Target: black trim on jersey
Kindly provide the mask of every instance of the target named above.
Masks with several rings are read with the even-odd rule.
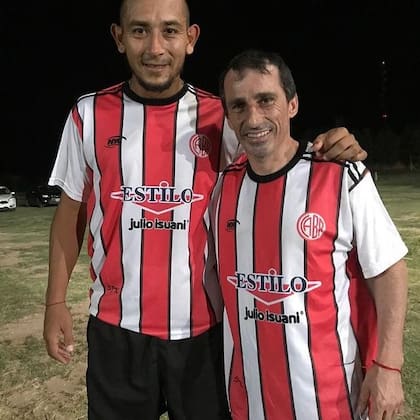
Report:
[[[230,164],[223,170],[223,174],[230,172],[242,171],[247,165],[248,161],[246,157],[247,156],[241,156],[234,162]]]
[[[82,95],[77,98],[76,105],[80,102],[86,98],[88,98],[94,96],[101,96],[111,94],[119,94],[123,85],[123,81],[119,83],[104,89],[93,92],[86,93]]]
[[[356,184],[359,182],[360,178],[360,174],[357,167],[354,163],[348,162],[346,162],[346,166],[348,170],[349,175],[353,182]]]
[[[206,91],[199,88],[193,86],[187,83],[186,85],[187,87],[187,91],[193,94],[199,98],[209,98],[221,101],[221,98],[218,96]]]
[[[349,192],[353,190],[370,171],[366,166],[363,171],[364,172],[360,172],[360,168],[356,162],[346,161],[333,160],[329,161],[324,161],[326,160],[316,158],[314,152],[306,152],[302,157],[302,159],[319,163],[329,163],[329,164],[333,163],[342,166],[347,169],[348,175],[352,183],[349,187]]]
[[[351,162],[336,160],[326,160],[316,157],[315,152],[310,152],[306,151],[302,157],[303,160],[310,161],[320,163],[336,164],[340,166],[346,166],[346,165]]]
[[[361,174],[359,168],[356,164],[357,163],[347,162],[346,165],[349,176],[353,182],[353,183],[354,184],[349,187],[349,192],[353,190],[361,181],[370,171],[366,166]]]
[[[129,86],[129,82],[124,82],[122,89],[123,89],[123,93],[127,95],[131,99],[144,105],[153,105],[158,106],[167,105],[176,102],[185,95],[188,89],[187,84],[184,84],[182,88],[174,95],[170,97],[166,98],[148,98],[142,97],[136,94]]]
[[[286,173],[298,163],[306,149],[307,144],[303,142],[299,142],[298,148],[295,154],[291,160],[283,167],[279,170],[271,174],[267,175],[259,175],[254,172],[248,161],[247,168],[247,174],[253,181],[261,183],[265,183],[270,182],[282,176]]]

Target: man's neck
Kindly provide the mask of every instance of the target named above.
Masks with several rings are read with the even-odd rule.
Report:
[[[165,99],[170,98],[178,93],[182,89],[184,85],[184,81],[180,78],[173,82],[170,87],[161,91],[155,90],[147,89],[140,84],[138,82],[133,76],[128,82],[130,89],[137,95],[144,98],[151,99]]]
[[[297,141],[290,137],[286,144],[274,155],[269,157],[260,159],[250,156],[248,157],[249,163],[253,171],[258,175],[264,176],[272,174],[280,170],[290,162],[295,155],[298,149],[299,145]]]

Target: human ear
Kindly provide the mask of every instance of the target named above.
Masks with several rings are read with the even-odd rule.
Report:
[[[200,33],[200,27],[196,24],[194,24],[189,27],[187,31],[188,43],[186,48],[186,52],[189,56],[193,53],[194,49],[194,47],[199,37]]]
[[[298,112],[299,103],[297,93],[289,102],[288,106],[289,112],[289,118],[293,118]]]
[[[125,47],[122,41],[122,29],[118,24],[114,23],[110,26],[110,31],[113,38],[116,44],[118,50],[121,54],[125,53]]]

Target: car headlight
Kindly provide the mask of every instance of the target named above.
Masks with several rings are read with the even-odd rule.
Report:
[[[43,193],[42,198],[48,198],[48,195],[44,194]]]

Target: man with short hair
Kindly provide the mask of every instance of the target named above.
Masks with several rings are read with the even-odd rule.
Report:
[[[348,420],[365,419],[369,411],[369,420],[392,419],[401,412],[404,399],[401,378],[403,359],[403,331],[407,302],[407,271],[404,259],[407,249],[382,203],[368,169],[360,162],[335,161],[327,162],[317,158],[310,144],[290,137],[290,121],[298,113],[298,97],[290,69],[277,53],[249,50],[234,57],[221,77],[221,95],[228,121],[245,153],[225,170],[214,191],[212,216],[219,276],[225,308],[225,370],[232,420]],[[373,302],[362,296],[365,283],[370,290]],[[365,327],[371,328],[367,342]]]

